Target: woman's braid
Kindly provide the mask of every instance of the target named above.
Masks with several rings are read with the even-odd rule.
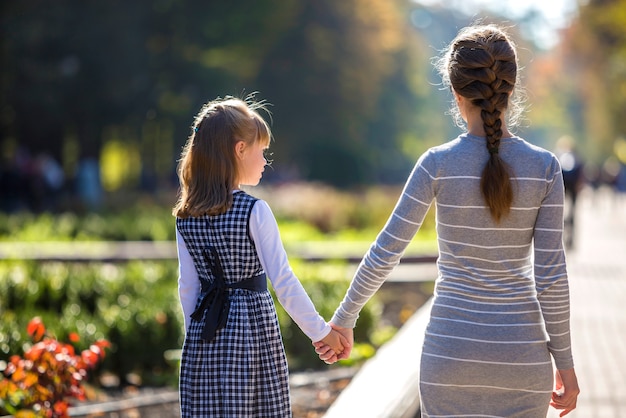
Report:
[[[502,121],[517,79],[517,57],[513,44],[499,28],[490,25],[474,27],[460,33],[451,45],[446,60],[448,73],[444,75],[444,82],[448,82],[457,94],[469,100],[474,105],[480,108],[486,140],[486,147],[490,155],[481,180],[482,192],[492,214],[497,221],[510,210],[513,196],[508,167],[499,155],[499,148],[502,135]]]

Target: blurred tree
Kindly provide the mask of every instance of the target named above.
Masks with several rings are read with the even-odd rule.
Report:
[[[108,138],[112,141],[130,141],[139,143],[142,150],[142,170],[146,178],[158,174],[164,178],[172,175],[179,146],[186,139],[193,115],[204,101],[227,92],[235,94],[255,76],[261,59],[284,21],[277,1],[186,2],[165,0],[128,2],[87,2],[79,0],[62,0],[51,3],[39,0],[25,0],[18,2],[3,2],[0,35],[3,66],[0,87],[1,142],[12,140],[34,153],[48,152],[58,160],[68,159],[67,150],[71,150],[74,166],[66,167],[71,173],[79,159],[90,157],[99,160],[106,132],[112,129],[126,132],[125,138]]]
[[[112,166],[103,168],[104,173],[127,172],[132,180],[116,179],[116,187],[134,187],[138,184],[151,191],[172,177],[178,152],[186,139],[193,115],[206,100],[228,94],[243,95],[257,90],[274,105],[275,154],[275,177],[318,180],[337,185],[348,186],[372,181],[401,182],[419,152],[454,135],[445,116],[445,96],[431,86],[438,81],[430,70],[429,58],[438,52],[428,42],[445,43],[463,23],[452,11],[427,9],[403,0],[345,0],[341,2],[304,0],[237,0],[226,2],[156,0],[125,3],[118,0],[104,2],[26,0],[2,3],[1,51],[4,64],[0,81],[1,142],[12,141],[37,153],[46,151],[62,162],[69,176],[82,158],[90,157],[100,161],[109,141],[120,154],[140,152],[139,169],[127,170],[116,157],[102,160]],[[562,128],[571,112],[561,100],[554,99],[551,124]],[[605,39],[621,35],[605,28]],[[619,95],[612,99],[619,105]]]
[[[524,70],[526,88],[529,99],[527,116],[532,128],[526,137],[534,143],[549,149],[553,149],[557,140],[564,135],[568,135],[580,141],[584,127],[583,100],[579,88],[579,79],[568,75],[578,71],[581,63],[571,61],[569,54],[563,47],[558,46],[552,50],[543,52],[536,55],[527,63],[528,67]]]
[[[566,63],[564,67],[571,78],[576,80],[576,86],[582,108],[579,113],[582,124],[580,130],[586,138],[586,156],[598,163],[603,162],[613,151],[613,142],[626,131],[626,121],[623,116],[626,112],[626,33],[623,29],[626,25],[626,0],[589,0],[580,6],[579,17],[565,34],[563,45],[566,53]]]
[[[259,77],[259,84],[266,91],[271,92],[271,101],[275,104],[276,168],[288,175],[321,181],[340,186],[349,186],[377,180],[399,180],[405,177],[414,157],[408,158],[399,152],[401,135],[407,128],[407,118],[413,116],[419,102],[419,96],[424,93],[410,84],[411,72],[428,65],[425,51],[408,50],[417,46],[413,40],[419,35],[410,26],[408,17],[409,5],[406,1],[371,0],[319,1],[308,0],[299,2],[299,7],[293,17],[293,23],[274,46],[267,56]]]

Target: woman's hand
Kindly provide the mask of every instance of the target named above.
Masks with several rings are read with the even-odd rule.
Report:
[[[345,338],[348,344],[344,346],[344,350],[338,354],[328,345],[322,341],[314,342],[315,351],[321,360],[328,364],[332,364],[339,360],[348,359],[351,353],[354,342],[353,329],[340,327],[330,323],[331,327]]]
[[[573,368],[566,370],[557,370],[555,374],[555,390],[552,395],[552,402],[549,404],[556,409],[562,409],[560,416],[561,418],[576,408],[577,398],[580,391],[578,385],[577,378]]]

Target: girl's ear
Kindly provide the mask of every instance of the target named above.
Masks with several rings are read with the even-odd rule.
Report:
[[[243,158],[244,152],[246,147],[246,143],[243,141],[237,141],[235,144],[235,154],[239,159]]]

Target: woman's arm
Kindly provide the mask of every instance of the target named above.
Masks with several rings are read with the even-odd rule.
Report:
[[[554,158],[546,194],[539,210],[535,225],[534,238],[534,270],[536,290],[549,339],[548,347],[555,361],[558,370],[567,370],[573,368],[573,360],[571,351],[570,328],[570,309],[569,288],[565,256],[563,245],[563,210],[564,192],[561,171],[558,161]]]
[[[433,170],[434,162],[427,159],[428,153],[423,155],[417,163],[408,179],[397,203],[387,222],[362,260],[347,291],[345,296],[330,322],[338,327],[347,328],[354,328],[361,309],[380,287],[399,262],[406,248],[421,226],[425,216],[434,198],[433,176],[428,171]]]

